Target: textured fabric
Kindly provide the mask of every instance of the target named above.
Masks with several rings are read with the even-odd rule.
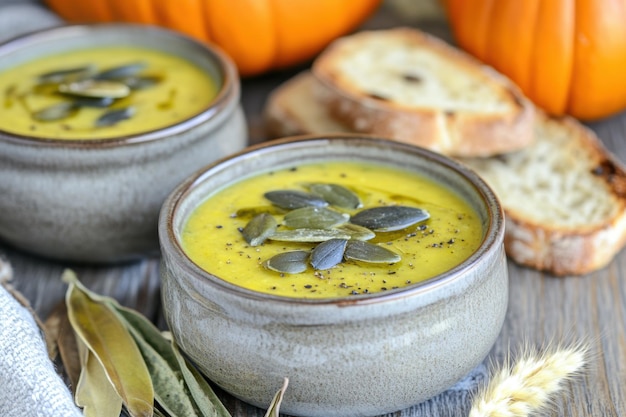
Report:
[[[0,416],[23,417],[70,417],[82,415],[75,406],[68,388],[57,374],[47,354],[46,347],[41,333],[30,312],[16,301],[4,287],[0,284]],[[0,259],[0,279],[10,274],[10,266]]]

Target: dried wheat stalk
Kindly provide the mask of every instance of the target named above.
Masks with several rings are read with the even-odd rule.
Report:
[[[563,348],[550,348],[541,353],[529,348],[525,348],[513,365],[509,359],[494,373],[488,385],[474,399],[469,417],[524,417],[541,410],[550,404],[552,395],[564,387],[564,383],[580,373],[586,362],[588,349],[585,345],[580,344],[569,347]]]

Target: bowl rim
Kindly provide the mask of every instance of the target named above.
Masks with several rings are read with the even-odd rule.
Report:
[[[128,31],[136,37],[139,32],[143,36],[150,37],[154,34],[175,38],[208,55],[215,63],[223,78],[223,82],[217,93],[208,104],[206,108],[195,115],[171,125],[156,129],[144,131],[133,134],[108,138],[90,139],[86,138],[70,139],[63,139],[22,135],[0,129],[0,141],[35,146],[66,148],[100,148],[126,146],[155,141],[175,136],[180,134],[217,117],[231,103],[239,101],[240,93],[240,84],[236,67],[232,59],[217,45],[202,42],[182,33],[167,28],[138,23],[112,22],[94,23],[63,24],[37,30],[10,38],[0,44],[0,60],[3,56],[18,52],[24,48],[36,46],[43,42],[54,42],[69,38],[84,37],[92,37],[99,32],[111,32]]]
[[[175,188],[163,203],[159,217],[158,231],[163,260],[170,257],[186,272],[187,276],[225,291],[248,299],[269,301],[292,305],[335,305],[340,306],[363,305],[387,302],[414,296],[421,293],[431,292],[439,288],[450,285],[468,275],[466,271],[476,268],[482,261],[483,255],[503,247],[505,222],[503,209],[495,193],[485,181],[472,170],[459,162],[428,149],[371,135],[347,133],[318,135],[296,135],[273,140],[250,146],[241,151],[218,160],[198,170]],[[352,143],[358,141],[362,144],[371,144],[375,146],[387,146],[418,155],[451,170],[467,180],[470,185],[487,207],[487,222],[482,242],[474,252],[458,265],[436,276],[398,289],[355,296],[318,298],[303,298],[280,296],[255,291],[230,283],[199,267],[184,251],[174,229],[174,220],[185,198],[189,196],[193,190],[213,174],[236,164],[253,154],[259,157],[277,147],[294,147],[302,144],[306,146],[311,143],[329,144],[334,141],[348,141]]]

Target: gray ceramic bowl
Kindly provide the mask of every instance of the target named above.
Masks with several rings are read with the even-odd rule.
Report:
[[[218,82],[219,92],[205,110],[193,117],[165,128],[125,137],[95,140],[62,140],[27,137],[0,131],[0,238],[16,247],[48,257],[77,261],[99,262],[122,261],[158,251],[157,222],[160,205],[175,186],[202,166],[241,149],[247,144],[247,128],[239,101],[240,88],[235,67],[229,58],[218,50],[167,30],[145,26],[125,24],[103,24],[58,27],[23,36],[0,45],[0,70],[43,56],[70,50],[120,44],[150,48],[180,56],[198,65]]]
[[[208,377],[228,392],[254,405],[266,408],[285,376],[291,380],[281,409],[285,414],[309,416],[372,416],[403,409],[427,399],[451,386],[485,358],[501,330],[508,303],[508,276],[503,244],[504,223],[502,210],[493,192],[472,172],[444,157],[406,144],[361,137],[336,136],[315,138],[300,138],[257,146],[215,164],[184,182],[166,200],[160,216],[159,231],[163,257],[162,274],[162,292],[165,315],[175,340]],[[403,289],[349,298],[310,300],[279,297],[258,293],[229,284],[199,268],[186,256],[181,246],[181,229],[194,208],[214,191],[246,176],[306,163],[330,160],[350,160],[383,163],[417,172],[447,185],[461,195],[479,214],[486,233],[481,245],[465,262],[441,275]]]

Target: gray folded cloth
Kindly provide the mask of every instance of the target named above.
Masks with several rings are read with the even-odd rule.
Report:
[[[83,415],[74,404],[70,391],[54,369],[53,363],[49,358],[42,334],[30,311],[19,303],[1,284],[0,286],[0,416],[25,417],[37,416],[42,417],[77,417]],[[0,282],[6,281],[11,276],[11,269],[8,263],[0,259]]]

